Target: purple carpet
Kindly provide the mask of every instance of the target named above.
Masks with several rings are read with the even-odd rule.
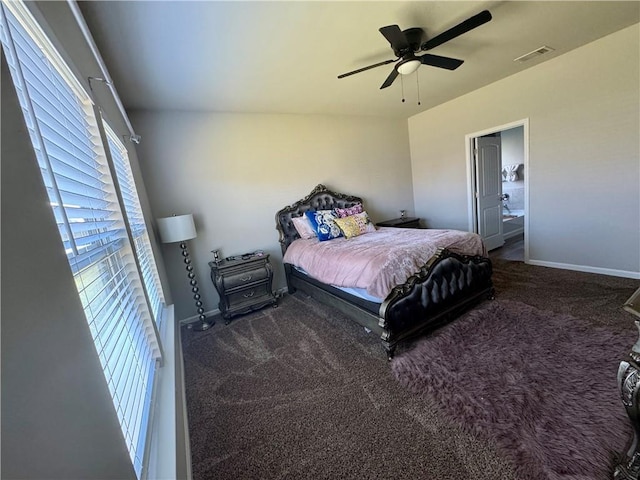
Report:
[[[596,327],[573,317],[540,310],[516,301],[493,301],[486,306],[470,312],[433,336],[420,340],[411,350],[393,359],[392,369],[396,378],[411,390],[435,398],[445,415],[471,433],[494,442],[502,455],[512,463],[518,478],[524,480],[600,480],[611,478],[616,456],[623,452],[633,432],[618,393],[616,378],[619,363],[636,340],[631,319],[629,331],[623,334]]]

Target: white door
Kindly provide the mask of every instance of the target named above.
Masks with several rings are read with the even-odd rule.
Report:
[[[482,237],[488,250],[492,250],[504,245],[503,230],[501,166],[501,143],[499,137],[480,137],[475,139],[476,187],[477,211],[477,231]]]

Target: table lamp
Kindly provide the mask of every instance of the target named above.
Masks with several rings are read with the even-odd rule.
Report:
[[[187,274],[195,302],[200,322],[199,326],[190,324],[189,328],[198,331],[203,331],[208,329],[216,323],[214,321],[208,322],[205,315],[202,306],[201,296],[199,292],[198,284],[187,248],[186,241],[194,238],[197,236],[192,213],[184,215],[177,215],[157,219],[161,241],[164,243],[173,243],[180,242],[180,247],[182,251],[183,260],[186,266]]]

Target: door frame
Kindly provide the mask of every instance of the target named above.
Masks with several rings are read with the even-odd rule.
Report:
[[[529,119],[525,118],[510,123],[490,128],[477,132],[470,133],[465,136],[465,149],[467,161],[467,185],[468,207],[468,230],[477,233],[477,213],[476,190],[476,165],[474,155],[474,147],[476,138],[496,133],[518,127],[523,127],[524,167],[524,182],[525,186],[524,199],[524,210],[525,214],[524,227],[524,263],[529,263],[529,239],[530,225],[529,202],[530,193],[529,170]]]

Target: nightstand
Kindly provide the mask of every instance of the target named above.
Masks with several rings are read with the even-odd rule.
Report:
[[[233,316],[247,313],[264,307],[268,305],[277,306],[277,300],[272,291],[272,283],[273,273],[268,254],[261,256],[252,256],[246,259],[228,260],[223,260],[217,263],[209,262],[211,270],[211,279],[220,297],[219,309],[227,324]]]
[[[420,218],[414,217],[402,217],[376,223],[377,226],[382,227],[411,228],[420,228]]]

